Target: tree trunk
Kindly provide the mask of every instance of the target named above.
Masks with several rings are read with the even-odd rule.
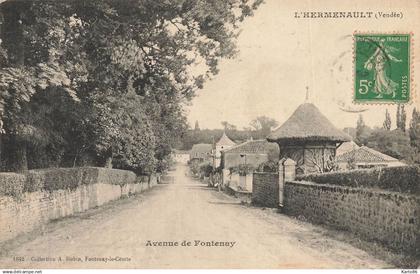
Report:
[[[111,169],[113,168],[112,161],[112,156],[111,156],[107,158],[105,162],[105,167],[107,168],[111,168]]]
[[[23,172],[28,170],[27,151],[27,147],[26,142],[20,141],[16,135],[12,135],[11,138],[11,153],[9,156],[9,169],[15,172]]]
[[[107,158],[106,158],[104,167],[109,168],[111,168],[112,170],[113,166],[112,164],[113,158],[112,147],[107,153]]]

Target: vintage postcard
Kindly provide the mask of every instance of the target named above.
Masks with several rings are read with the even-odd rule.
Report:
[[[0,0],[0,267],[4,273],[18,273],[22,270],[79,269],[396,269],[416,274],[420,266],[420,0],[348,0],[64,0]]]

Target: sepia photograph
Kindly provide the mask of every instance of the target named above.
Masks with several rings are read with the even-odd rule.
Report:
[[[416,274],[420,268],[420,40],[420,0],[343,0],[0,0],[0,270],[5,274],[75,271],[174,270],[293,270],[320,273],[320,269],[355,272],[369,270]]]

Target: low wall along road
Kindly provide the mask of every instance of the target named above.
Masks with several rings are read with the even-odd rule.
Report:
[[[99,168],[67,168],[65,169],[33,170],[24,175],[9,173],[0,175],[0,243],[12,239],[20,234],[29,232],[53,220],[68,216],[100,206],[108,202],[141,192],[152,187],[156,184],[156,177],[152,176],[150,180],[137,178],[133,172],[122,170]]]
[[[420,175],[419,168],[408,166],[345,172],[335,172],[320,174],[310,174],[298,177],[301,181],[296,181],[294,177],[285,180],[279,173],[254,173],[252,200],[254,204],[267,207],[278,207],[282,204],[281,208],[283,213],[301,218],[314,223],[327,225],[334,228],[351,232],[356,235],[367,240],[373,240],[399,252],[409,253],[420,257]],[[287,173],[284,166],[280,166],[279,170]],[[281,204],[279,199],[280,196],[284,197]],[[284,187],[282,192],[280,186]]]

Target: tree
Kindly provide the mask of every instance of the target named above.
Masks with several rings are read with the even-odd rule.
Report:
[[[385,116],[385,120],[383,124],[383,128],[386,130],[390,130],[391,128],[391,119],[390,115],[388,111],[388,109],[386,109]]]
[[[94,153],[100,158],[112,159],[112,163],[143,169],[147,164],[142,160],[153,150],[153,159],[165,166],[173,146],[187,128],[183,108],[205,81],[217,74],[219,61],[223,58],[233,58],[236,53],[235,43],[239,32],[239,24],[257,8],[262,0],[246,1],[239,0],[191,1],[180,0],[168,1],[146,1],[71,0],[67,1],[10,1],[0,4],[4,17],[2,44],[0,48],[1,71],[0,76],[0,98],[5,134],[9,141],[10,157],[17,160],[16,170],[26,169],[26,151],[29,141],[28,129],[36,132],[43,127],[31,113],[31,97],[44,90],[63,91],[80,104],[68,103],[74,113],[83,112],[84,116],[62,125],[71,125],[75,128],[73,132],[90,132],[81,135],[79,144],[70,140],[67,135],[70,129],[56,131],[68,153],[70,145],[76,151],[75,164],[79,153]],[[131,145],[140,141],[139,150]],[[124,104],[118,103],[119,97]]]
[[[404,132],[406,131],[406,113],[404,105],[398,104],[396,116],[397,117],[396,126],[397,124],[397,129],[399,129]]]
[[[237,130],[237,127],[235,125],[231,124],[230,123],[226,121],[222,121],[221,123],[224,129],[224,131],[233,131]]]
[[[367,126],[365,124],[363,118],[363,117],[360,113],[358,120],[357,119],[356,131],[356,135],[355,142],[360,145],[366,145],[367,139],[371,132],[371,129]]]
[[[399,130],[388,131],[383,129],[375,129],[370,135],[367,140],[367,146],[377,150],[383,153],[402,160],[408,158],[412,153],[412,149],[410,146],[410,140],[408,136],[403,132]]]
[[[265,138],[270,133],[271,129],[277,126],[278,126],[278,121],[275,120],[275,119],[267,117],[268,116],[259,116],[250,122],[250,124],[254,129],[260,133],[260,138]]]
[[[194,128],[195,131],[199,131],[200,129],[198,121],[196,120]]]
[[[405,132],[406,130],[406,120],[407,116],[406,115],[405,107],[403,104],[401,107],[400,122],[399,130],[400,128],[401,130],[401,131]]]
[[[414,108],[412,113],[412,117],[410,123],[409,131],[410,141],[411,146],[415,147],[419,153],[420,151],[420,116],[416,109],[417,108]]]
[[[49,27],[52,21],[56,23],[61,22],[54,16],[45,18],[35,27],[37,12],[37,8],[47,5],[24,1],[6,1],[0,5],[0,11],[3,17],[1,38],[3,42],[0,46],[2,55],[2,60],[0,70],[0,103],[2,111],[0,115],[2,131],[7,142],[8,157],[9,163],[8,170],[19,171],[28,169],[27,156],[27,146],[34,136],[29,133],[38,131],[36,124],[30,122],[25,108],[28,108],[32,96],[47,89],[67,92],[73,99],[77,99],[62,65],[64,60],[57,58],[56,54],[64,45],[60,39],[60,31],[56,28],[44,28],[45,24]],[[37,43],[41,35],[46,43]]]
[[[103,161],[106,167],[111,167],[115,166],[120,168],[131,169],[139,173],[147,173],[153,170],[155,163],[154,159],[155,139],[147,116],[141,106],[141,99],[138,95],[130,93],[124,96],[113,96],[113,94],[109,94],[105,97],[103,93],[93,96],[94,106],[92,115],[89,119],[91,127],[94,131],[95,150],[97,154]]]

